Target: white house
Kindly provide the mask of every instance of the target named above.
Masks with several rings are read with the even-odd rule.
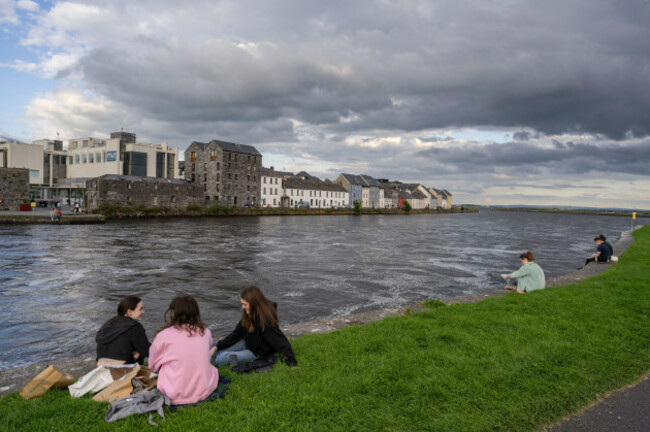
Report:
[[[268,168],[262,167],[261,172],[261,203],[262,207],[281,207],[281,202],[282,196],[286,195],[283,185],[283,180],[294,176],[294,173],[282,171],[277,171],[272,167]]]

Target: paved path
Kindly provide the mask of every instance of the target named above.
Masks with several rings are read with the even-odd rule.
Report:
[[[630,386],[611,393],[601,401],[587,408],[582,412],[569,417],[552,426],[547,427],[542,431],[549,432],[646,432],[650,431],[650,373],[640,381]]]

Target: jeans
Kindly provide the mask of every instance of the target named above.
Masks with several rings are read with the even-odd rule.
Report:
[[[218,350],[215,354],[213,361],[214,366],[220,366],[229,364],[229,358],[231,354],[236,355],[238,363],[245,363],[254,360],[256,357],[254,353],[246,348],[245,342],[244,338],[240,340],[231,346],[222,350]]]

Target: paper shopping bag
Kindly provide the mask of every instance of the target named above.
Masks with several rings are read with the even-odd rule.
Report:
[[[58,371],[51,364],[47,368],[40,373],[27,384],[19,394],[26,400],[42,396],[45,392],[51,388],[65,388],[67,387],[75,382],[75,378],[67,374],[63,374]]]
[[[94,401],[111,403],[116,400],[130,395],[133,390],[133,387],[131,381],[137,374],[140,368],[137,364],[132,371],[115,381],[103,390],[95,395],[93,398]]]

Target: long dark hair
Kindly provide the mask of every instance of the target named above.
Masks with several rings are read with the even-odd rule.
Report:
[[[240,297],[250,304],[250,315],[243,311],[241,321],[242,325],[248,329],[251,333],[255,330],[255,326],[259,325],[261,330],[264,331],[266,325],[279,326],[279,321],[276,309],[273,303],[267,299],[259,288],[255,286],[249,286],[242,291]]]
[[[126,316],[127,311],[136,309],[137,305],[142,301],[139,297],[132,295],[131,296],[127,296],[122,299],[118,305],[117,312],[118,316]]]
[[[170,303],[168,308],[165,313],[165,326],[161,328],[158,332],[170,327],[181,328],[185,327],[191,337],[197,331],[202,337],[207,326],[202,322],[198,304],[192,296],[184,294],[179,294]]]
[[[118,305],[117,310],[117,316],[111,318],[106,321],[101,327],[102,328],[115,319],[119,316],[126,316],[127,311],[136,309],[137,305],[142,301],[139,297],[134,295],[130,295],[123,298]]]

